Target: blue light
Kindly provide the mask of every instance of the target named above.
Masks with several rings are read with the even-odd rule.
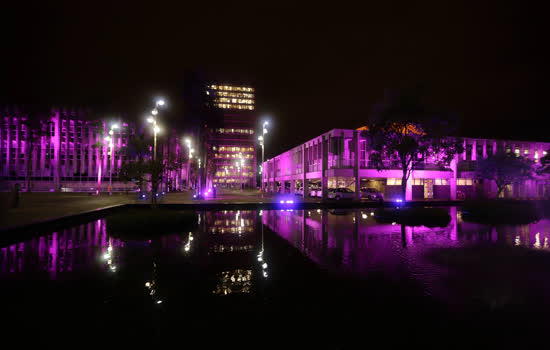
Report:
[[[402,202],[402,199],[396,199],[396,202]]]

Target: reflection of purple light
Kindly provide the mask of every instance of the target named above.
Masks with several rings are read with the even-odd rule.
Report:
[[[396,202],[402,202],[402,199],[397,199]]]
[[[282,199],[280,202],[281,204],[285,202],[283,201]]]
[[[292,203],[295,201],[291,200],[287,200],[286,203]]]
[[[193,198],[196,198],[196,195],[193,195]]]

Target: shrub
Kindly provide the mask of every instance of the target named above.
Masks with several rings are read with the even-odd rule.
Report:
[[[451,218],[446,208],[416,207],[407,207],[409,208],[393,209],[378,209],[375,213],[375,218],[380,222],[396,222],[400,224],[404,224],[410,226],[442,227],[446,227],[450,222]]]
[[[541,216],[534,203],[502,200],[489,200],[485,201],[466,201],[462,207],[462,218],[466,221],[497,224],[526,224],[540,219]]]

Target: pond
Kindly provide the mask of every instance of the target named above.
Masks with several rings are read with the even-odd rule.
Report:
[[[42,235],[0,248],[0,280],[3,318],[8,321],[1,331],[12,336],[28,337],[33,334],[61,340],[68,345],[72,341],[133,343],[138,344],[178,341],[199,343],[203,346],[224,346],[255,347],[256,341],[287,346],[334,348],[361,343],[367,336],[371,344],[378,342],[390,347],[399,344],[465,344],[481,339],[487,344],[507,344],[514,339],[523,344],[536,341],[537,337],[525,339],[518,330],[543,330],[550,305],[550,245],[550,221],[543,220],[526,225],[480,225],[463,221],[459,209],[450,206],[451,223],[446,227],[403,226],[393,223],[377,223],[370,209],[248,210],[196,212],[197,225],[190,231],[183,226],[171,234],[144,240],[121,239],[111,236],[107,217]],[[510,332],[505,338],[498,336],[503,332]]]

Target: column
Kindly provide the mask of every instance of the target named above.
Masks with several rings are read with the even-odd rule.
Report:
[[[290,194],[294,195],[295,193],[295,188],[296,180],[292,179],[290,181]]]
[[[491,154],[495,155],[497,152],[497,141],[494,141],[493,144],[493,153]]]
[[[88,160],[87,177],[89,178],[94,176],[93,157],[94,153],[93,144],[94,144],[93,131],[91,127],[88,127],[88,142],[86,148],[87,146],[88,154]]]
[[[321,163],[321,176],[322,196],[322,200],[326,202],[328,195],[328,170],[327,172],[328,164],[328,150],[329,138],[323,135],[320,143],[321,147],[322,156]]]
[[[406,188],[406,196],[405,200],[407,201],[411,201],[412,199],[412,183],[413,181],[412,176],[407,179]]]
[[[487,158],[487,140],[483,140],[483,159]]]
[[[466,158],[467,148],[467,143],[465,138],[463,141],[463,151],[464,149],[462,156],[463,160],[466,160],[467,156]]]
[[[359,156],[360,154],[359,149],[360,145],[359,138],[359,131],[355,130],[353,136],[353,140],[354,162],[353,167],[354,171],[355,187],[355,195],[354,199],[359,201],[360,189],[359,166]],[[356,221],[358,221],[357,218]]]
[[[254,146],[253,158],[253,162],[252,171],[251,171],[253,175],[252,177],[252,181],[253,189],[256,189],[257,187],[257,179],[256,172],[258,171],[256,151],[256,146]],[[263,168],[262,169],[262,177],[263,175]],[[262,166],[263,167],[263,163]]]
[[[302,180],[303,194],[303,198],[307,198],[307,196],[309,193],[309,186],[307,178],[307,168],[306,166],[307,162],[307,158],[306,154],[307,150],[308,149],[306,144],[305,143],[302,147]]]
[[[38,159],[38,147],[40,147],[40,145],[38,142],[34,141],[33,142],[33,147],[31,161],[31,176],[35,176],[35,175],[37,171]]]
[[[451,171],[452,169],[453,174],[452,178],[448,181],[450,181],[450,199],[454,201],[454,200],[458,199],[456,197],[456,193],[457,173],[457,169],[458,155],[455,155],[451,161],[450,165]]]
[[[53,174],[54,172],[54,191],[59,191],[60,177],[60,155],[61,125],[60,110],[55,110],[53,119],[54,125],[54,135],[53,139],[54,147],[54,153],[52,159],[54,160],[51,163],[54,169]]]
[[[471,157],[472,161],[476,161],[477,159],[477,140],[474,139],[472,143],[472,150]]]
[[[39,176],[43,177],[44,176],[46,175],[45,171],[45,156],[48,151],[45,147],[49,147],[49,145],[46,141],[46,136],[41,136],[40,139],[40,165]],[[48,128],[47,135],[51,134],[50,133],[49,126],[48,124]],[[48,177],[50,175],[48,174],[47,174]]]

